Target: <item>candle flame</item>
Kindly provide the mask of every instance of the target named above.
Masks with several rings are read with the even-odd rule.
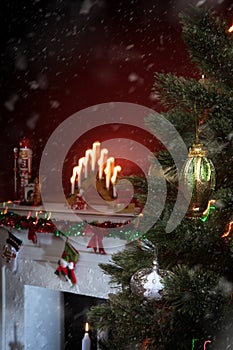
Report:
[[[7,214],[8,210],[8,206],[6,206],[4,210],[3,214]]]
[[[104,171],[104,172],[106,176],[106,186],[107,190],[109,190],[110,180],[112,171],[111,171],[114,166],[114,159],[115,158],[111,157],[107,159],[107,163],[105,168]]]
[[[88,161],[89,160],[89,156],[93,157],[93,150],[91,149],[87,149],[85,153],[85,157],[87,160]]]
[[[108,154],[108,150],[105,148],[103,148],[100,153],[100,160],[99,158],[98,163],[99,165],[103,163],[104,159],[104,157]]]
[[[87,321],[85,324],[85,332],[88,332],[89,330],[89,325]]]
[[[73,173],[71,178],[70,179],[71,184],[73,184],[75,181],[77,174],[79,177],[80,171],[80,167],[79,166],[75,166],[73,169]]]
[[[99,141],[97,141],[93,143],[92,148],[95,152],[96,151],[98,147],[99,148],[101,144]]]
[[[227,31],[230,33],[232,33],[233,31],[233,24],[232,24]]]
[[[87,161],[88,160],[84,157],[81,157],[79,160],[79,165],[78,165],[80,168],[81,169],[83,165],[86,165]]]
[[[227,237],[230,233],[232,229],[233,223],[233,221],[232,221],[228,223],[226,227],[226,231],[224,233],[221,237],[222,238]]]
[[[117,174],[120,170],[121,172],[121,166],[117,165],[119,166],[115,166],[113,172],[113,176],[112,174],[111,180],[112,184],[115,184],[116,182]]]

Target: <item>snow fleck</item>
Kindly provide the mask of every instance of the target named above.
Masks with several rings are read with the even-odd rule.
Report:
[[[164,45],[164,40],[163,35],[160,35],[160,45]]]
[[[139,76],[135,73],[133,72],[129,75],[128,79],[130,82],[134,82],[138,80]]]
[[[139,52],[132,48],[130,50],[125,47],[120,46],[122,45],[114,45],[109,49],[108,54],[109,59],[113,62],[122,62],[127,60],[128,61],[134,61],[141,60],[142,56],[141,56],[140,52]]]
[[[56,100],[51,100],[50,103],[50,107],[53,109],[55,109],[59,107],[60,105],[60,103]]]
[[[137,74],[133,72],[128,76],[128,80],[131,82],[136,82],[140,85],[142,85],[144,83],[144,79],[142,78]]]
[[[196,5],[198,7],[202,6],[206,1],[207,0],[199,0]]]
[[[89,14],[91,10],[94,5],[102,6],[102,1],[95,0],[95,1],[88,0],[84,0],[84,1],[79,12],[79,14],[81,14],[85,15]]]
[[[26,70],[28,65],[27,64],[27,60],[26,56],[22,54],[18,54],[16,57],[15,64],[15,68],[18,70],[22,71]]]
[[[36,128],[36,124],[39,119],[40,115],[36,113],[35,113],[26,121],[26,125],[29,129],[34,130]]]
[[[10,112],[14,111],[16,102],[19,100],[19,96],[16,94],[14,94],[10,96],[8,100],[4,103],[5,108],[10,111],[12,111]]]
[[[39,87],[42,91],[43,90],[47,89],[48,85],[48,79],[46,74],[42,73],[40,73],[39,75],[38,73],[37,81],[39,85]]]
[[[151,69],[154,65],[154,63],[150,63],[147,67],[146,69],[147,71]]]
[[[129,88],[131,89],[128,90],[129,95],[130,94],[132,93],[135,92],[136,88],[137,87],[133,86]]]
[[[134,48],[134,44],[131,44],[127,46],[126,49],[127,50],[132,50],[130,49]]]
[[[34,80],[34,81],[29,82],[30,89],[35,90],[39,88],[39,86],[38,82]]]

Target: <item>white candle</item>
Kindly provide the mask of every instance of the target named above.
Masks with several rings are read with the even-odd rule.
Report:
[[[121,166],[117,165],[118,166],[115,166],[113,170],[113,174],[111,178],[112,185],[113,184],[115,184],[116,183],[117,173],[121,171]]]
[[[91,348],[91,342],[88,331],[89,330],[89,326],[87,322],[85,326],[85,332],[84,336],[82,340],[82,350],[90,350]]]
[[[70,180],[71,184],[71,193],[73,196],[74,192],[74,180],[71,176]]]
[[[87,163],[87,159],[84,157],[83,157],[79,159],[79,166],[82,171],[82,167],[84,166],[84,177],[87,178],[88,174]]]
[[[75,184],[76,177],[78,174],[78,180],[80,176],[80,168],[79,166],[75,166],[74,168],[73,166],[73,173],[71,179],[70,177],[71,187],[71,194],[74,194]]]
[[[121,171],[121,166],[117,165],[119,166],[115,166],[113,170],[113,176],[112,174],[111,180],[113,187],[113,197],[115,198],[117,197],[116,188],[115,184],[116,184],[117,173],[120,171]]]
[[[113,184],[113,198],[117,198],[117,195],[116,188],[115,184]]]
[[[111,157],[107,159],[107,164],[105,168],[104,172],[106,176],[106,187],[108,191],[110,186],[110,181],[112,173],[112,171],[111,173],[113,166],[114,168],[114,159],[115,158]]]
[[[100,142],[97,141],[93,143],[92,147],[93,151],[93,155],[94,159],[93,161],[94,165],[94,169],[95,169],[96,163],[100,156]]]
[[[98,161],[99,169],[99,179],[102,179],[103,175],[103,170],[105,159],[106,157],[107,159],[108,151],[105,147],[104,149],[102,149],[100,153],[100,157]]]
[[[95,167],[94,153],[92,149],[88,149],[87,151],[86,149],[85,155],[87,166],[88,168],[88,165],[90,157],[91,157],[91,170],[94,171]]]

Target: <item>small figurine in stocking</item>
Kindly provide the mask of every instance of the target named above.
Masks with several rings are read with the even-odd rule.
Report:
[[[23,242],[10,232],[8,230],[8,234],[9,236],[6,240],[6,242],[3,248],[2,259],[5,264],[6,264],[7,268],[13,272],[15,272],[17,269],[17,260],[18,254],[20,250],[22,243]]]
[[[58,262],[59,265],[54,273],[60,276],[64,276],[66,280],[71,284],[69,285],[75,285],[76,283],[76,277],[74,272],[75,266],[78,260],[79,256],[79,253],[69,242],[67,238],[65,245],[62,255]]]

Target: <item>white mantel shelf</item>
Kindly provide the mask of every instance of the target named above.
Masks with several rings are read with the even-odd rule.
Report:
[[[108,298],[108,294],[113,291],[112,286],[109,285],[109,277],[103,273],[99,266],[100,263],[108,263],[111,259],[111,255],[119,251],[123,250],[128,242],[121,239],[109,237],[104,237],[103,244],[106,254],[95,254],[92,248],[86,248],[91,237],[90,235],[82,236],[69,236],[70,243],[79,251],[80,256],[75,268],[75,273],[77,280],[77,286],[70,286],[68,282],[63,280],[56,275],[54,273],[58,265],[58,261],[64,249],[65,237],[58,237],[51,233],[36,233],[38,242],[35,244],[27,238],[28,231],[0,227],[0,249],[2,249],[8,235],[7,230],[11,230],[23,242],[18,259],[18,269],[14,277],[20,280],[23,285],[32,285],[59,291],[64,291],[73,293],[101,298]],[[125,213],[113,212],[111,208],[103,208],[99,211],[92,209],[73,211],[66,206],[60,203],[51,203],[46,205],[46,209],[49,207],[51,216],[55,223],[60,221],[80,222],[85,221],[90,223],[94,221],[102,222],[109,221],[113,223],[123,223],[137,219],[136,213]],[[1,212],[7,207],[8,212],[13,212],[22,216],[27,216],[30,211],[32,217],[37,215],[44,219],[47,211],[43,205],[35,207],[31,206],[20,205],[13,203],[1,203],[0,208]],[[6,267],[6,273],[12,274]]]
[[[87,208],[86,210],[73,210],[69,208],[66,204],[60,203],[50,203],[46,203],[46,207],[42,205],[38,206],[34,206],[20,205],[13,203],[0,203],[0,210],[2,211],[7,207],[9,211],[13,211],[13,212],[22,216],[27,216],[30,211],[32,216],[34,216],[41,211],[41,218],[46,212],[51,214],[51,218],[58,220],[65,220],[79,222],[86,220],[87,222],[98,221],[102,222],[105,221],[120,222],[124,222],[128,220],[132,220],[137,217],[138,208],[136,208],[135,212],[126,212],[114,211],[112,207],[106,206],[100,206],[96,205],[95,209],[91,208]]]

